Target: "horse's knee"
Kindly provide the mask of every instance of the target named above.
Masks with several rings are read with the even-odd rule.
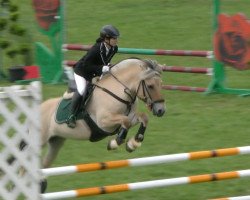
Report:
[[[146,127],[148,123],[149,120],[147,115],[144,113],[140,113],[139,116],[139,120],[142,124],[143,123],[144,126]]]

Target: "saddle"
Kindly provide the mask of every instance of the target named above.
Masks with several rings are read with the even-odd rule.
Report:
[[[56,112],[55,121],[59,124],[66,123],[67,120],[70,114],[71,102],[73,95],[70,94],[74,92],[75,90],[76,92],[76,88],[69,87],[68,92],[66,93],[63,96],[63,97],[59,103]],[[93,91],[94,87],[92,84],[88,84],[87,91],[85,96],[83,100],[82,98],[82,101],[79,106],[78,112],[76,115],[76,119],[83,119],[82,113],[85,109],[85,105],[86,105],[88,99],[90,98]]]
[[[92,95],[93,89],[94,91],[94,87],[92,84],[90,87],[89,85],[88,91],[82,103],[81,104],[82,106],[78,109],[78,113],[76,115],[76,119],[79,120],[84,120],[88,125],[91,130],[91,136],[89,140],[92,142],[96,142],[108,136],[114,135],[117,131],[117,129],[115,132],[111,133],[104,131],[97,126],[95,122],[94,122],[85,108]],[[68,118],[70,114],[71,102],[72,96],[67,98],[63,97],[58,104],[58,106],[56,112],[55,119],[56,123],[60,124],[67,123]]]

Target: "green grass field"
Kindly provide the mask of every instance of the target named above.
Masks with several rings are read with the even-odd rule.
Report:
[[[200,93],[173,91],[164,91],[168,112],[163,118],[155,118],[149,112],[150,120],[145,140],[141,148],[132,153],[127,153],[123,145],[119,150],[109,152],[105,149],[109,138],[97,143],[74,141],[67,141],[53,166],[62,166],[83,163],[132,158],[212,149],[233,147],[250,145],[250,114],[249,97],[244,98],[232,95],[205,95]],[[93,1],[73,0],[66,0],[66,32],[65,43],[72,43],[93,44],[98,35],[100,27],[106,24],[112,24],[118,27],[122,35],[119,42],[120,47],[161,49],[212,50],[212,17],[213,11],[212,0],[157,0],[153,1],[147,0],[113,0],[107,1],[97,0]],[[48,192],[67,190],[89,187],[178,177],[235,170],[241,170],[250,168],[249,155],[182,162],[152,166],[120,169],[52,177],[48,179],[49,183]],[[90,197],[80,199],[92,200],[97,199],[106,200],[111,199],[122,200],[126,199],[163,200],[183,200],[208,199],[225,196],[250,195],[250,179],[241,179],[170,187],[127,192]],[[176,84],[203,87],[207,87],[212,77],[204,75],[172,73],[168,72],[163,75],[164,84]],[[155,59],[160,63],[170,65],[193,66],[202,66],[211,67],[211,62],[204,58],[157,56],[140,56],[140,58],[150,57]],[[32,40],[48,43],[47,39],[37,31],[30,0],[18,1],[22,10],[22,21],[32,32]],[[227,79],[226,84],[231,87],[242,88],[250,88],[250,71],[238,71],[226,66]],[[222,11],[229,14],[243,12],[250,18],[249,2],[245,0],[222,0]],[[66,88],[66,84],[43,85],[43,100],[51,98],[62,94]],[[82,56],[83,52],[70,52],[65,55],[66,59],[77,60]],[[115,62],[130,56],[128,55],[116,55],[113,61]],[[145,106],[141,103],[140,110],[146,111]],[[133,128],[128,135],[131,135],[137,130]]]

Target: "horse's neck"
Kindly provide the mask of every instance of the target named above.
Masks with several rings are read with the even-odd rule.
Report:
[[[142,71],[140,67],[136,66],[131,67],[130,65],[130,67],[126,67],[116,71],[113,73],[116,78],[121,82],[128,88],[132,91],[134,91],[136,90],[138,85],[140,81],[140,75],[141,71]]]

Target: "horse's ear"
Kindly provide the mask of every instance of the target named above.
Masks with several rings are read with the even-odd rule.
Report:
[[[158,72],[161,74],[162,72],[162,68],[158,63],[156,60],[146,59],[142,60],[146,63],[147,67],[149,67],[149,68]]]

